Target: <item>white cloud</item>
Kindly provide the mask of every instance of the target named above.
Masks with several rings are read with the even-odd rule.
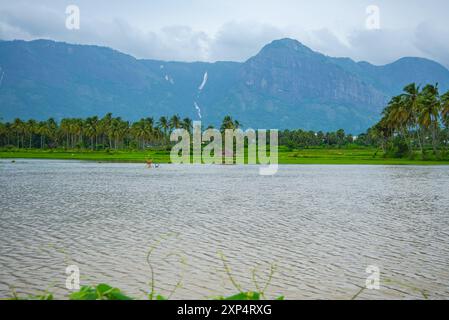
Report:
[[[420,51],[414,46],[413,41],[414,34],[413,30],[399,30],[381,29],[379,30],[363,30],[353,32],[348,38],[353,57],[358,60],[364,60],[376,64],[383,64],[391,62],[405,56],[420,56]]]
[[[275,39],[284,37],[283,31],[273,26],[265,24],[261,24],[256,22],[237,22],[233,21],[223,25],[217,33],[210,44],[211,50],[210,60],[220,60],[243,61],[256,54],[260,49],[263,46]]]
[[[357,60],[364,60],[377,64],[384,64],[404,56],[420,56],[436,60],[449,67],[449,27],[447,23],[437,24],[449,9],[449,1],[433,0],[434,6],[418,0],[388,2],[379,0],[382,22],[380,30],[368,30],[364,29],[365,7],[370,1],[337,1],[317,0],[313,3],[302,1],[280,0],[276,2],[252,0],[244,3],[236,1],[218,1],[214,7],[206,0],[193,0],[189,6],[177,0],[172,0],[168,3],[155,1],[151,3],[137,0],[126,4],[116,1],[72,1],[79,4],[81,9],[81,30],[65,29],[65,3],[60,1],[0,0],[0,40],[48,38],[60,41],[108,46],[140,58],[189,61],[209,61],[224,60],[243,61],[254,55],[266,44],[275,39],[289,37],[297,39],[315,50],[331,56],[347,56]],[[403,13],[403,5],[407,5],[407,17]]]
[[[414,43],[417,48],[425,55],[431,58],[444,63],[449,67],[449,30],[446,28],[442,28],[428,22],[419,24],[415,31],[415,38]]]

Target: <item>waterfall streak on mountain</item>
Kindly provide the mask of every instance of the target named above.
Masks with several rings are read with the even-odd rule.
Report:
[[[207,82],[208,78],[208,74],[207,70],[204,74],[202,83],[201,84],[198,89],[200,91],[202,91]]]

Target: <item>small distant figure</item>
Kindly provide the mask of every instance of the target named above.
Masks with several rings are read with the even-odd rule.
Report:
[[[151,160],[146,160],[146,164],[148,168],[159,168],[160,165],[156,163],[152,163],[154,162],[150,159]]]

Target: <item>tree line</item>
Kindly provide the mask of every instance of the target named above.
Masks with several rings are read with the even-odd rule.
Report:
[[[403,93],[392,98],[386,107],[383,111],[381,120],[374,126],[367,133],[374,142],[375,140],[385,153],[391,153],[397,156],[414,156],[418,151],[424,158],[429,151],[438,157],[442,155],[447,149],[449,141],[449,91],[441,95],[437,84],[433,85],[429,84],[422,88],[414,83],[408,85],[403,89]]]
[[[156,121],[151,117],[143,118],[135,122],[126,121],[109,113],[102,117],[94,116],[86,118],[65,118],[58,122],[52,118],[45,121],[37,121],[33,119],[25,121],[18,118],[11,122],[0,122],[0,147],[30,148],[37,148],[44,149],[48,148],[85,149],[97,150],[112,149],[143,149],[158,146],[170,146],[169,134],[173,129],[181,129],[192,130],[193,122],[190,118],[181,118],[178,114],[170,117],[162,116]],[[240,123],[229,116],[225,116],[219,129],[236,129],[241,127]]]
[[[45,121],[37,121],[32,119],[25,121],[17,119],[11,122],[0,122],[0,147],[29,148],[39,148],[43,149],[54,148],[103,150],[108,149],[143,149],[158,146],[170,146],[169,134],[172,130],[181,128],[192,131],[193,121],[189,118],[181,118],[178,114],[171,117],[162,116],[156,121],[151,117],[143,118],[135,122],[126,121],[119,117],[113,117],[110,112],[101,118],[94,116],[83,119],[79,118],[65,118],[58,122],[51,118]],[[358,139],[351,135],[347,135],[342,129],[335,132],[320,132],[297,130],[285,130],[279,132],[279,143],[291,149],[316,146],[341,146],[358,142],[362,143],[361,135]],[[225,116],[219,128],[222,133],[227,129],[237,129],[242,128],[241,123],[230,116]],[[206,128],[214,128],[212,125]]]

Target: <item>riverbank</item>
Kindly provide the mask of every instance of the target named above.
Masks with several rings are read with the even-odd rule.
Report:
[[[380,151],[373,148],[347,149],[326,149],[318,148],[316,149],[307,149],[290,151],[281,149],[279,152],[279,164],[311,164],[372,165],[449,165],[449,160],[415,160],[403,158],[385,158]],[[47,159],[70,160],[81,160],[105,162],[144,163],[149,159],[156,163],[170,163],[170,152],[162,150],[132,151],[108,151],[68,150],[58,150],[20,149],[22,150],[0,150],[0,158],[7,159]]]

